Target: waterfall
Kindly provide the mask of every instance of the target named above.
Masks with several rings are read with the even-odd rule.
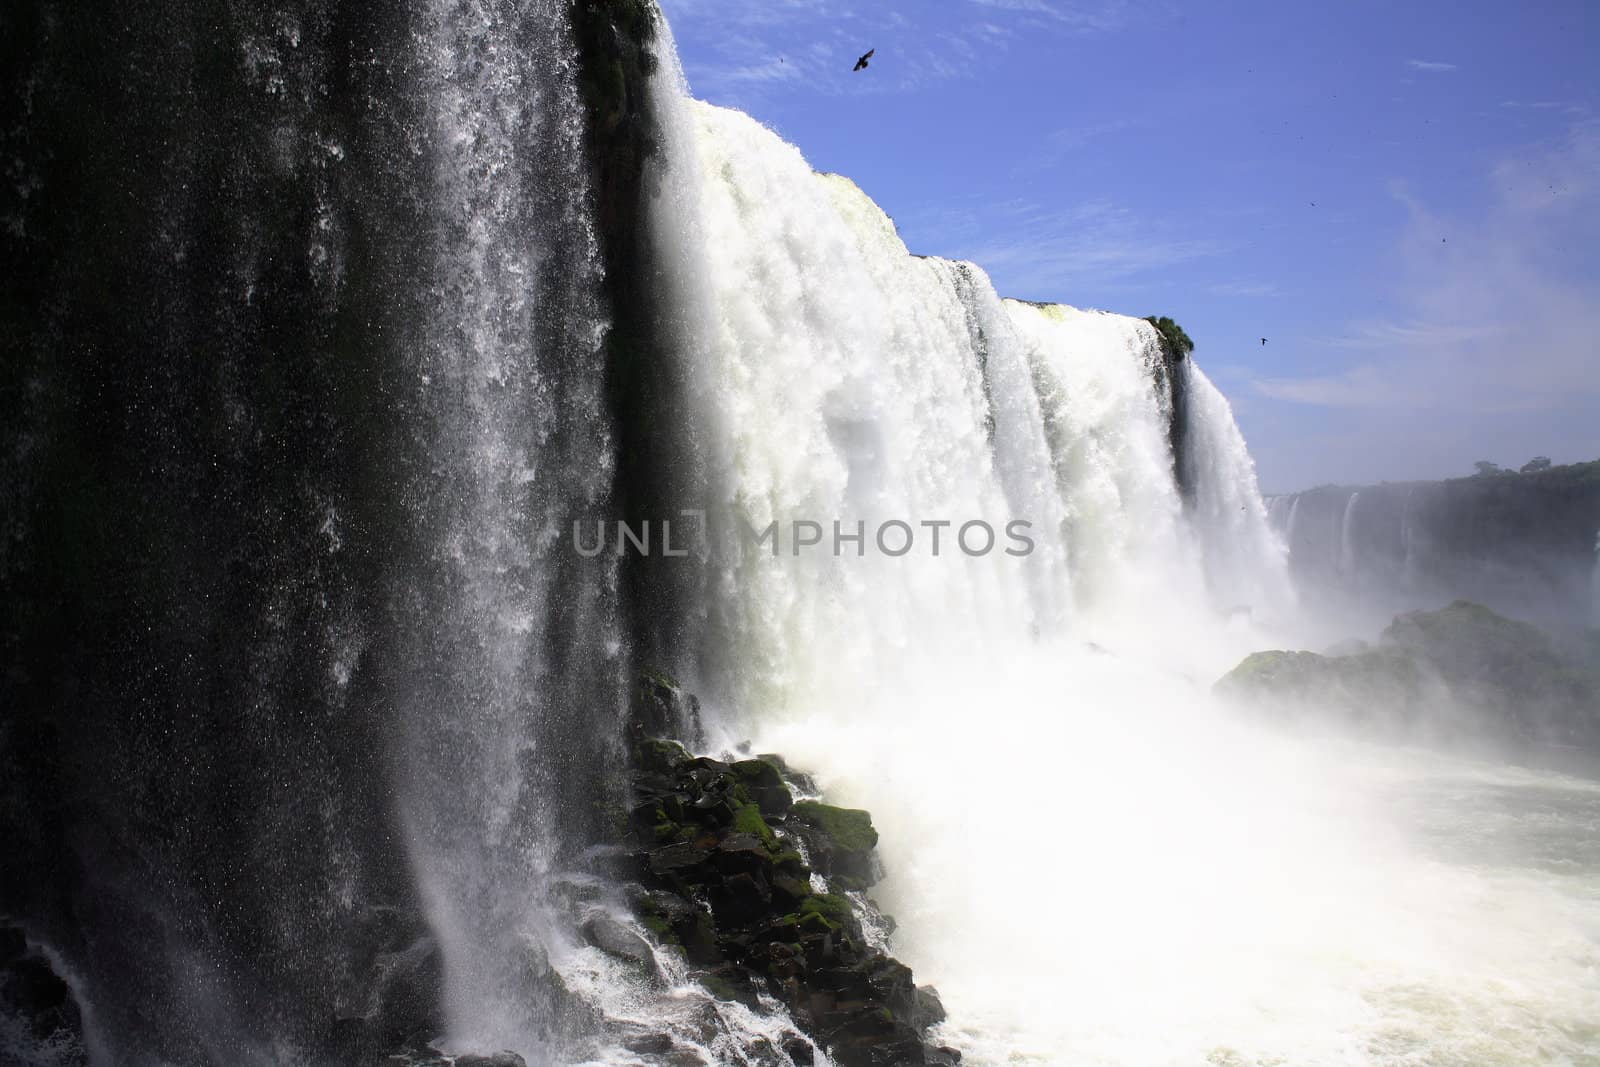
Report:
[[[1356,505],[1361,495],[1359,491],[1352,491],[1346,501],[1339,524],[1338,551],[1338,573],[1347,580],[1353,580],[1356,575],[1357,562],[1353,539],[1353,527]]]
[[[660,100],[667,155],[652,218],[673,267],[681,339],[704,433],[713,525],[721,530],[705,686],[735,704],[782,708],[832,687],[854,695],[927,661],[1065,632],[1126,638],[1140,625],[1130,606],[1157,595],[1198,606],[1208,577],[1240,601],[1257,595],[1239,588],[1247,555],[1260,552],[1270,572],[1277,555],[1248,458],[1225,402],[1198,370],[1191,377],[1201,404],[1192,429],[1201,494],[1196,515],[1187,516],[1175,485],[1167,440],[1170,400],[1161,383],[1159,338],[1147,323],[1122,316],[1001,300],[977,266],[909,255],[886,215],[846,178],[813,173],[798,152],[745,115],[672,95]],[[1003,532],[1011,519],[1030,522],[1035,551],[1023,557],[965,553],[955,539],[968,522]],[[784,536],[796,520],[823,526],[823,547],[801,555],[782,539],[777,560],[743,536],[777,523]],[[911,552],[888,556],[873,541],[874,532],[898,521],[917,531]],[[1233,540],[1239,557],[1208,572],[1201,561],[1207,545]],[[866,530],[866,552],[847,539],[836,556],[834,535]],[[938,557],[928,522],[947,523]]]
[[[475,0],[439,0],[428,13],[421,95],[430,105],[437,235],[420,344],[406,375],[416,393],[430,465],[413,488],[415,537],[425,548],[411,600],[428,624],[412,630],[404,661],[417,665],[401,697],[408,745],[397,783],[412,869],[442,951],[448,1036],[468,1048],[517,1050],[536,1062],[548,1060],[556,1011],[540,979],[563,944],[543,897],[557,864],[564,831],[583,821],[571,797],[583,781],[562,769],[576,750],[603,761],[617,686],[607,687],[606,650],[616,648],[614,556],[604,555],[582,573],[563,573],[565,538],[574,520],[594,516],[604,505],[613,463],[599,354],[605,323],[599,300],[600,269],[584,149],[584,120],[565,17],[543,7],[515,13]],[[593,724],[576,731],[561,719],[585,703]],[[572,665],[594,663],[587,678]]]
[[[785,1039],[816,1020],[718,998],[675,950],[624,960],[591,943],[597,916],[644,944],[633,852],[616,847],[629,675],[660,657],[705,699],[706,749],[780,751],[838,802],[872,810],[888,875],[873,891],[899,919],[893,949],[943,992],[968,1062],[1349,1062],[1353,1049],[1415,1051],[1422,990],[1455,1022],[1553,973],[1563,1019],[1594,1019],[1591,956],[1538,888],[1452,880],[1366,821],[1385,799],[1343,761],[1242,721],[1211,701],[1210,684],[1249,651],[1275,645],[1296,605],[1285,562],[1291,547],[1354,579],[1356,499],[1369,547],[1391,511],[1378,487],[1261,499],[1254,464],[1224,394],[1141,318],[1002,298],[980,265],[911,254],[886,214],[848,178],[814,172],[796,148],[746,115],[690,100],[665,26],[638,68],[655,70],[643,119],[632,71],[591,67],[587,31],[610,40],[651,7],[435,0],[419,5],[223,5],[203,19],[179,0],[155,0],[137,20],[90,4],[46,3],[17,30],[34,135],[6,140],[13,188],[0,238],[21,295],[0,305],[0,331],[16,342],[0,387],[0,892],[0,945],[70,985],[96,1065],[371,1063],[427,1039],[453,1055],[514,1050],[531,1064],[792,1063]],[[699,524],[685,560],[582,556],[568,534],[617,516]],[[1582,566],[1600,625],[1600,532],[1559,545],[1567,600]],[[593,131],[637,123],[641,172],[618,180]],[[1489,1063],[1524,1023],[1520,1001],[1461,1056]],[[1408,572],[1419,536],[1447,528],[1410,511],[1400,530]],[[1484,901],[1507,902],[1504,945],[1482,940]],[[633,191],[645,197],[637,234],[614,217]],[[24,1025],[0,1017],[0,1060]]]
[[[1181,364],[1189,402],[1185,462],[1189,465],[1188,483],[1195,486],[1193,519],[1214,601],[1223,609],[1245,604],[1280,618],[1293,606],[1287,566],[1287,544],[1273,531],[1258,491],[1254,463],[1227,400],[1191,359]]]
[[[710,655],[728,666],[723,680],[744,702],[784,704],[798,680],[808,687],[827,675],[846,685],[894,649],[955,647],[975,627],[999,640],[1053,625],[1062,614],[1065,549],[1047,537],[1061,525],[1062,510],[1047,486],[1051,462],[1024,352],[987,280],[970,267],[907,256],[888,219],[845,178],[813,174],[798,153],[744,115],[676,98],[666,102],[683,139],[675,142],[655,220],[679,243],[689,234],[699,246],[680,251],[696,288],[681,295],[700,417],[711,440],[712,523],[724,533],[711,615],[720,646]],[[1001,532],[1013,516],[1034,521],[1042,550],[1024,558],[964,555],[956,541],[960,524],[981,520]],[[873,537],[888,522],[909,522],[919,543],[902,558],[879,553]],[[788,534],[794,521],[818,522],[827,536],[817,552],[793,557]],[[745,532],[762,530],[780,524],[782,563],[746,542]],[[833,555],[834,535],[860,531],[871,550],[858,557],[852,542]],[[926,520],[952,521],[936,558]],[[974,350],[975,333],[986,341],[982,361]]]
[[[1596,531],[1595,545],[1595,566],[1591,578],[1591,625],[1600,628],[1600,531]]]
[[[1414,490],[1407,490],[1402,506],[1401,526],[1400,530],[1402,563],[1401,576],[1406,589],[1414,588],[1416,584],[1416,575],[1418,539],[1414,523]]]

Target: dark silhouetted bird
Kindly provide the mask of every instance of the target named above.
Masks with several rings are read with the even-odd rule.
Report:
[[[875,48],[873,48],[859,58],[853,68],[853,72],[857,72],[867,68],[869,65],[869,61],[875,53]]]
[[[1261,345],[1263,346],[1267,343],[1267,339],[1263,336],[1260,340]]]

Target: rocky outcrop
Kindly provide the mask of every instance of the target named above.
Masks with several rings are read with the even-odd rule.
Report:
[[[29,943],[21,928],[0,923],[0,1062],[38,1067],[79,1067],[87,1063],[81,1010],[70,986],[43,952]]]
[[[892,923],[863,894],[880,876],[875,853],[877,835],[868,812],[834,806],[812,796],[814,784],[774,754],[729,760],[696,755],[675,739],[645,736],[634,743],[630,808],[619,830],[636,884],[630,898],[637,915],[659,944],[683,955],[700,984],[715,997],[760,1009],[764,996],[778,1000],[815,1045],[844,1067],[881,1067],[957,1063],[959,1054],[932,1041],[928,1031],[945,1017],[934,990],[916,985],[911,970],[880,947]],[[794,1063],[811,1063],[815,1051],[802,1040],[783,1050]]]
[[[1357,724],[1449,738],[1479,738],[1600,749],[1600,645],[1559,641],[1533,625],[1504,617],[1481,605],[1460,600],[1438,611],[1416,611],[1399,616],[1384,630],[1377,648],[1361,648],[1336,656],[1303,651],[1268,651],[1251,654],[1216,684],[1217,693],[1236,700],[1281,709],[1318,709]]]
[[[1158,390],[1164,391],[1168,412],[1167,436],[1175,481],[1185,501],[1193,497],[1193,479],[1188,469],[1185,441],[1187,436],[1188,414],[1185,362],[1194,348],[1194,342],[1178,323],[1169,317],[1148,316],[1145,320],[1153,327],[1159,337],[1161,358],[1155,372]]]

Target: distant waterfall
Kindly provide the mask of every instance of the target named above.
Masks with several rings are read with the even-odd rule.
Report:
[[[1339,603],[1357,625],[1383,625],[1393,614],[1465,598],[1521,618],[1574,625],[1590,617],[1589,582],[1593,564],[1594,516],[1600,508],[1600,485],[1576,468],[1567,472],[1346,487],[1324,486],[1292,494],[1286,511],[1275,507],[1272,518],[1288,549],[1289,572],[1295,587],[1325,601]]]
[[[1591,618],[1591,624],[1596,627],[1600,627],[1600,530],[1596,532],[1595,554],[1596,558],[1594,570],[1591,579],[1591,597],[1592,601]]]
[[[1357,563],[1357,556],[1353,541],[1354,521],[1357,503],[1361,495],[1359,491],[1352,491],[1349,496],[1344,507],[1339,527],[1339,571],[1345,578],[1353,581],[1356,577]]]

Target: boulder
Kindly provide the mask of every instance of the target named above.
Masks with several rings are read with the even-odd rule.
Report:
[[[593,915],[582,924],[581,931],[586,941],[608,955],[623,961],[635,964],[652,972],[656,969],[654,954],[648,942],[624,924],[606,914]]]
[[[757,758],[736,762],[730,768],[764,817],[781,818],[789,813],[794,803],[792,794],[778,766],[764,759]]]
[[[502,1051],[491,1054],[468,1054],[455,1057],[453,1061],[453,1067],[527,1067],[526,1061],[518,1054],[508,1051]]]
[[[801,828],[797,831],[805,842],[817,869],[827,877],[841,880],[845,889],[865,888],[878,880],[873,860],[878,837],[868,812],[858,809],[849,809],[808,800],[795,803],[791,817]]]

